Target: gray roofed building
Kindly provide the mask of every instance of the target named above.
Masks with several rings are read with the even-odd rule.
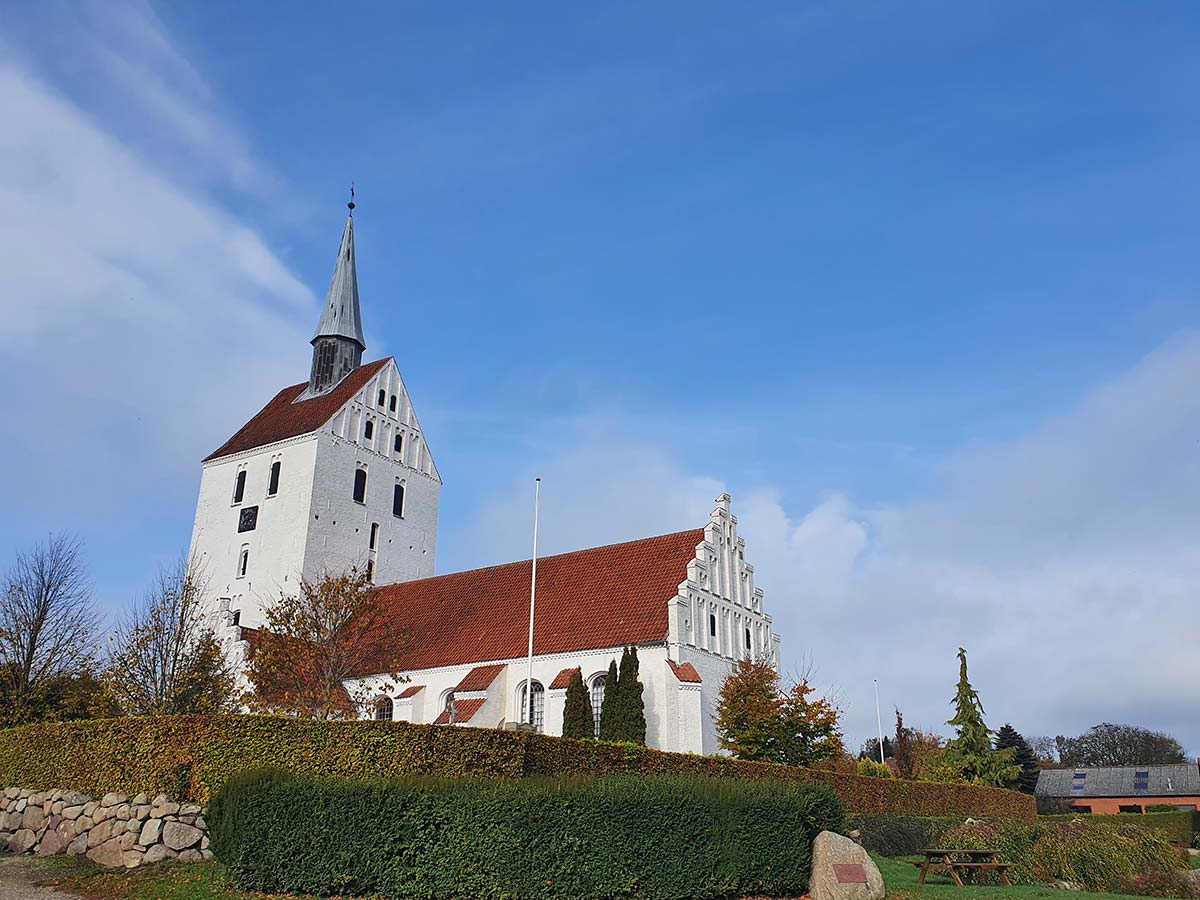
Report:
[[[1079,799],[1085,798],[1200,797],[1200,765],[1194,762],[1184,764],[1145,766],[1048,769],[1041,770],[1035,793],[1040,796]]]

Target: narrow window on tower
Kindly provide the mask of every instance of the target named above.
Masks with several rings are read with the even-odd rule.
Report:
[[[378,554],[378,547],[379,523],[372,523],[370,529],[369,550],[366,573],[368,582],[374,583],[376,566]]]
[[[248,545],[243,545],[239,558],[237,578],[242,578],[246,576],[248,565],[249,549]]]
[[[715,637],[717,633],[717,622],[715,614],[710,614],[709,619],[709,633],[711,637]]]
[[[235,479],[235,485],[233,495],[233,503],[237,504],[242,502],[244,496],[246,480],[246,470],[243,469],[238,472]]]
[[[361,503],[365,503],[365,499],[367,478],[367,471],[363,468],[357,468],[354,476],[353,497],[353,501]]]
[[[378,394],[378,400],[377,405],[380,409],[384,406],[386,398],[386,391],[383,389],[379,389]]]
[[[370,441],[373,437],[373,431],[374,429],[373,420],[367,418],[364,428],[364,436],[365,440]]]
[[[403,518],[404,514],[405,490],[405,485],[401,482],[394,485],[393,504],[393,516]]]
[[[281,467],[281,461],[277,461],[273,462],[270,471],[268,487],[268,496],[275,496],[278,492]]]
[[[390,396],[389,405],[389,411],[395,414],[397,407],[397,398],[394,394]]]
[[[403,447],[403,437],[401,433],[397,432],[394,439],[394,452],[401,455]]]
[[[745,649],[749,652],[752,648],[752,640],[751,631],[748,627],[745,630]]]

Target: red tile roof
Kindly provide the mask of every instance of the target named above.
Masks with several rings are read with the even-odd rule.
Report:
[[[505,664],[494,664],[496,665],[478,666],[469,671],[458,684],[455,688],[455,692],[485,691],[505,667]]]
[[[562,669],[555,678],[550,685],[550,689],[564,689],[568,687],[572,674],[581,671],[579,667]]]
[[[703,528],[569,553],[539,559],[535,631],[535,654],[548,654],[662,641],[667,638],[669,602],[686,578],[686,570],[704,536]],[[405,635],[386,656],[372,662],[370,672],[403,671],[522,657],[527,653],[530,576],[530,560],[504,565],[379,587],[390,608],[389,618],[396,634]]]
[[[397,699],[405,699],[413,697],[424,689],[424,685],[411,685],[406,688],[398,695]]]
[[[282,389],[270,402],[223,445],[205,458],[204,462],[263,446],[318,430],[327,422],[386,365],[390,357],[358,367],[347,376],[332,391],[317,397],[298,402],[294,402],[308,385],[307,381]]]
[[[455,701],[456,715],[454,724],[468,722],[486,702],[486,698],[471,698]],[[443,725],[450,724],[449,717],[449,709],[442,712],[434,721],[434,725]]]
[[[690,683],[702,683],[702,678],[691,662],[686,662],[682,664],[678,664],[672,660],[668,659],[667,661],[676,678],[681,682]]]

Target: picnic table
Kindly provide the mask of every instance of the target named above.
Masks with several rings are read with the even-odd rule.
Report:
[[[1011,864],[998,862],[998,850],[966,850],[927,849],[920,851],[926,859],[912,863],[921,869],[920,883],[924,884],[927,876],[930,872],[941,871],[947,872],[956,885],[962,887],[966,884],[983,884],[991,873],[995,873],[1003,885],[1012,886],[1006,874]]]

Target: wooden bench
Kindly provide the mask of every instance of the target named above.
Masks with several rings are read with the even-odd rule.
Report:
[[[1006,872],[1013,865],[997,861],[998,851],[990,850],[960,850],[929,849],[921,851],[926,859],[911,863],[921,870],[920,884],[925,884],[927,875],[931,872],[946,872],[959,888],[969,884],[983,883],[990,873],[994,873],[1003,885],[1012,886]],[[966,860],[954,857],[966,856]]]

